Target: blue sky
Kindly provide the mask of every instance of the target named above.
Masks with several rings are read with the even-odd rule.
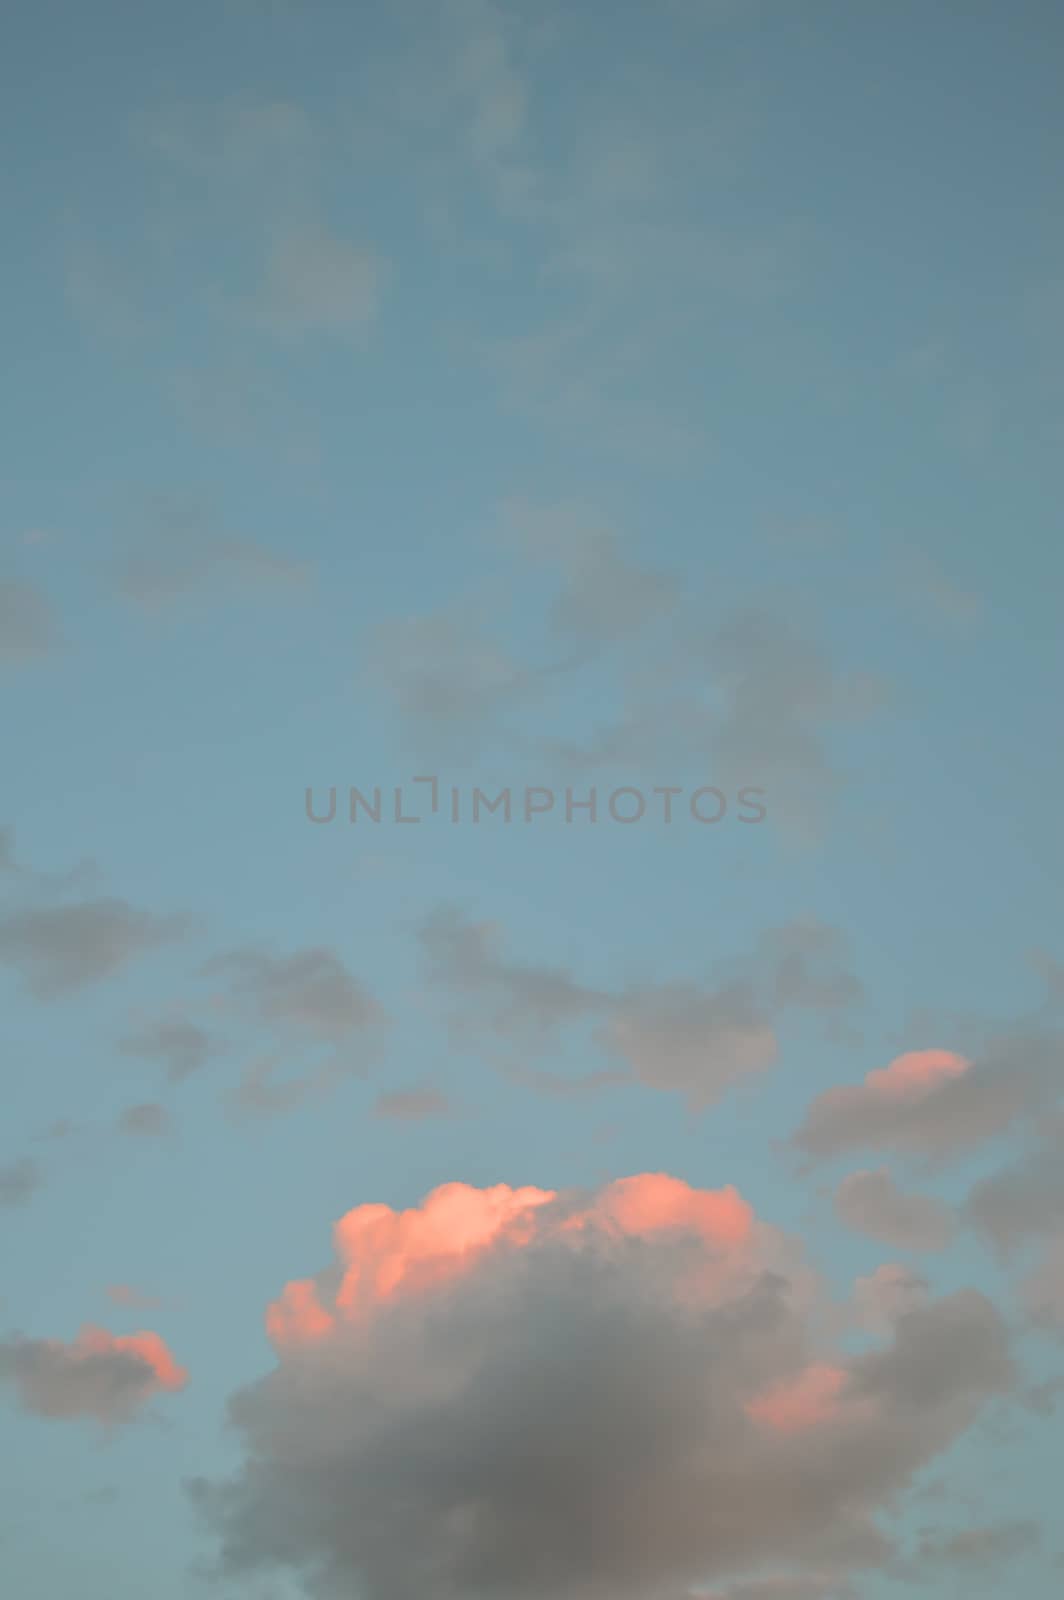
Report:
[[[51,1],[11,12],[4,74],[6,262],[0,666],[4,745],[0,848],[0,971],[7,1071],[0,1162],[0,1367],[8,1444],[0,1559],[9,1589],[39,1597],[187,1596],[225,1545],[221,1592],[258,1600],[403,1593],[403,1544],[334,1549],[268,1441],[298,1438],[328,1492],[317,1413],[291,1398],[314,1352],[270,1347],[265,1307],[328,1264],[332,1223],[362,1205],[414,1208],[445,1182],[594,1194],[635,1173],[668,1173],[699,1191],[732,1186],[824,1276],[807,1331],[821,1369],[871,1337],[896,1353],[874,1423],[844,1398],[874,1379],[850,1368],[840,1412],[813,1421],[825,1462],[855,1459],[861,1514],[884,1542],[850,1549],[852,1503],[826,1480],[816,1522],[839,1539],[778,1546],[769,1526],[681,1548],[654,1523],[634,1600],[807,1600],[1051,1591],[1061,1558],[1051,1471],[1061,1440],[1052,1406],[1064,1319],[1064,1196],[1046,1179],[1060,1148],[1059,502],[1064,332],[1059,9],[1047,3],[662,0],[659,6],[225,1],[77,8]],[[926,1437],[907,1423],[907,1374],[956,1295],[992,1314],[1012,1364],[1007,1382],[984,1364]],[[537,1579],[514,1541],[488,1584],[475,1541],[436,1591],[469,1600],[617,1593],[602,1552]],[[521,1385],[521,1339],[475,1311],[517,1247],[508,1233],[447,1290],[447,1309]],[[831,1095],[900,1059],[935,1050],[960,1063],[894,1100],[870,1088],[843,1130]],[[368,1392],[398,1406],[402,1369],[359,1365],[341,1329],[330,1371],[338,1415]],[[171,1391],[128,1345],[89,1358],[83,1326],[159,1334],[189,1379]],[[854,1285],[887,1264],[920,1274],[919,1303],[871,1328]],[[468,1372],[461,1426],[419,1435],[479,1482],[480,1372]],[[425,1524],[453,1508],[395,1447],[396,1485]],[[546,1508],[484,1493],[492,1516],[558,1541]],[[854,1218],[843,1180],[882,1168],[898,1192]],[[550,1240],[535,1236],[542,1303],[569,1315]],[[784,1436],[742,1493],[753,1504],[787,1473]],[[476,788],[512,791],[515,819],[469,817]],[[385,792],[383,821],[345,820],[349,787]],[[607,797],[623,786],[648,797],[638,825],[611,822]],[[413,1350],[436,1312],[419,1286],[402,1305]],[[729,799],[719,825],[693,820],[688,797],[708,785]],[[340,796],[333,824],[307,821],[306,788]],[[522,821],[527,786],[551,791],[553,812]],[[766,820],[745,826],[735,796],[762,790]],[[432,774],[446,798],[436,817],[412,778]],[[244,1488],[242,1522],[215,1486],[229,1478]],[[387,820],[396,785],[422,822]],[[682,790],[670,825],[654,788]],[[596,789],[598,818],[564,810]]]

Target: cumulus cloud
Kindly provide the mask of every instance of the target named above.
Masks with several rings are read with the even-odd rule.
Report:
[[[834,1201],[836,1214],[846,1226],[896,1248],[917,1251],[939,1251],[947,1246],[953,1234],[953,1218],[949,1208],[932,1197],[904,1192],[886,1169],[851,1173],[843,1180],[836,1191]]]
[[[356,1207],[334,1226],[335,1263],[316,1277],[290,1282],[266,1318],[278,1365],[232,1398],[231,1419],[245,1448],[244,1465],[227,1481],[196,1480],[189,1489],[218,1542],[220,1568],[229,1575],[288,1573],[319,1600],[425,1593],[474,1600],[533,1594],[537,1600],[646,1600],[716,1583],[724,1595],[770,1596],[769,1573],[782,1596],[842,1593],[846,1576],[890,1557],[877,1517],[922,1465],[947,1447],[1012,1380],[1005,1330],[990,1303],[967,1290],[900,1315],[888,1341],[855,1357],[830,1344],[823,1294],[797,1243],[758,1221],[736,1190],[699,1191],[659,1173],[613,1182],[594,1195],[449,1183],[406,1212],[372,1204]]]
[[[181,915],[159,915],[138,909],[122,899],[103,897],[66,905],[23,907],[0,918],[0,963],[20,972],[27,990],[38,998],[48,1000],[111,976],[141,956],[185,934],[188,920]]]
[[[34,587],[19,581],[3,579],[0,583],[0,665],[7,663],[15,664],[43,657],[52,651],[58,643],[57,627],[50,604]]]
[[[860,1149],[891,1150],[938,1163],[954,1158],[1032,1117],[1059,1092],[1055,1080],[1060,1065],[1060,1042],[1054,1037],[1008,1036],[993,1041],[976,1062],[944,1048],[909,1051],[880,1069],[872,1070],[861,1084],[830,1088],[813,1101],[793,1140],[797,1148],[816,1160]]]
[[[22,1408],[39,1416],[57,1419],[87,1417],[108,1424],[128,1422],[157,1392],[181,1390],[189,1376],[176,1362],[162,1339],[154,1332],[140,1332],[126,1336],[114,1336],[102,1329],[87,1324],[70,1344],[48,1339],[32,1339],[16,1335],[0,1341],[0,1377],[14,1383]]]

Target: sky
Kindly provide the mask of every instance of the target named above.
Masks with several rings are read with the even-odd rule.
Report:
[[[1059,914],[1064,280],[1062,14],[1050,0],[582,0],[187,0],[42,1],[8,8],[4,56],[3,512],[0,521],[0,975],[4,1092],[0,1137],[0,1568],[6,1593],[65,1600],[868,1600],[1055,1593],[1064,1567],[1058,1487],[1064,1412],[1064,953]]]

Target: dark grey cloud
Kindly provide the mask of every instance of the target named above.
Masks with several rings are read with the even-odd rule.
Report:
[[[0,1167],[0,1209],[13,1209],[27,1203],[42,1182],[40,1171],[36,1163],[28,1158],[22,1158]]]
[[[120,898],[103,897],[66,905],[25,907],[0,916],[0,963],[19,971],[28,990],[40,999],[51,999],[114,975],[136,959],[182,936],[189,926],[187,918],[179,915],[159,915],[138,909]]]
[[[852,1173],[842,1180],[835,1193],[834,1202],[836,1215],[846,1226],[898,1249],[917,1251],[938,1251],[947,1247],[953,1235],[954,1221],[950,1208],[932,1197],[903,1191],[886,1169]]]
[[[746,1398],[795,1381],[813,1356],[810,1311],[787,1278],[753,1272],[702,1297],[676,1297],[676,1274],[695,1269],[690,1238],[628,1240],[592,1232],[575,1251],[548,1244],[488,1252],[477,1268],[431,1294],[387,1301],[371,1321],[285,1351],[277,1368],[232,1398],[230,1418],[245,1451],[244,1464],[228,1482],[194,1481],[189,1491],[220,1547],[220,1570],[229,1577],[288,1572],[314,1600],[385,1600],[430,1592],[444,1600],[644,1600],[720,1583],[725,1594],[766,1597],[765,1572],[782,1573],[780,1595],[842,1594],[847,1575],[888,1561],[891,1551],[876,1519],[921,1468],[950,1444],[1012,1380],[1005,1329],[989,1301],[967,1291],[903,1314],[889,1343],[849,1360],[838,1403],[797,1430],[757,1421]]]

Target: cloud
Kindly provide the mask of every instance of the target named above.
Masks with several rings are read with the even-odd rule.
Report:
[[[40,1186],[42,1180],[37,1164],[27,1157],[0,1167],[0,1209],[13,1209],[27,1203],[33,1194]]]
[[[308,1036],[337,1045],[345,1044],[361,1031],[386,1020],[377,1001],[334,952],[324,947],[314,947],[280,956],[259,948],[243,947],[212,957],[202,968],[203,975],[230,979],[232,1000],[263,1023],[291,1028]]]
[[[838,673],[815,644],[800,635],[787,619],[753,611],[735,616],[718,630],[708,646],[708,662],[714,675],[718,709],[715,714],[711,749],[714,770],[725,783],[757,784],[773,796],[774,809],[798,829],[813,830],[822,822],[826,807],[845,782],[833,762],[827,737],[834,726],[864,719],[882,707],[886,689],[870,676]]]
[[[116,1305],[124,1308],[142,1310],[151,1310],[158,1309],[162,1303],[159,1299],[127,1284],[112,1284],[105,1287],[105,1292],[110,1300]]]
[[[213,1049],[213,1039],[202,1027],[188,1021],[162,1019],[146,1025],[125,1037],[119,1044],[119,1049],[125,1054],[160,1063],[171,1082],[178,1082],[202,1068],[210,1057]]]
[[[928,1303],[931,1291],[927,1280],[903,1265],[896,1263],[887,1263],[880,1266],[871,1274],[856,1280],[853,1293],[853,1304],[858,1325],[876,1333],[891,1329],[904,1315]]]
[[[28,991],[43,1000],[55,998],[116,974],[136,959],[182,936],[189,926],[186,918],[179,915],[158,915],[135,908],[122,899],[102,897],[68,905],[19,909],[0,918],[0,963],[19,972]]]
[[[419,932],[430,981],[449,990],[460,1003],[451,1023],[462,1038],[475,1037],[479,1030],[492,1042],[540,1046],[559,1028],[589,1020],[596,1024],[594,1041],[611,1056],[625,1064],[634,1080],[656,1089],[684,1095],[692,1111],[703,1110],[740,1079],[766,1071],[778,1056],[775,1016],[793,1006],[835,1013],[852,1005],[862,994],[860,983],[839,964],[844,944],[835,930],[814,923],[794,923],[766,933],[737,976],[671,983],[634,983],[617,992],[585,986],[558,965],[519,962],[506,955],[503,930],[497,923],[472,921],[453,906],[443,906],[427,919]],[[522,1066],[504,1068],[508,1075],[546,1093],[572,1094],[629,1081],[623,1071],[604,1069],[574,1080]]]
[[[509,501],[502,510],[506,535],[530,561],[558,570],[562,580],[552,602],[549,621],[552,633],[566,644],[592,652],[622,640],[672,612],[681,597],[677,579],[630,561],[618,534],[604,523],[595,511],[574,501],[538,507],[522,501]]]
[[[1012,1563],[1038,1546],[1041,1536],[1038,1526],[1030,1520],[1019,1519],[947,1534],[925,1531],[912,1556],[895,1565],[894,1576],[920,1580],[931,1570],[946,1570],[965,1575],[967,1582],[984,1569],[1000,1567],[1004,1563]]]
[[[777,1039],[770,1021],[760,1009],[750,986],[740,982],[714,988],[679,983],[631,989],[619,999],[603,1032],[605,1045],[629,1062],[637,1078],[651,1087],[683,1093],[693,1111],[701,1110],[721,1096],[734,1082],[772,1067],[777,1057]]]
[[[1050,1232],[1064,1224],[1064,1168],[1059,1147],[1053,1146],[1030,1155],[1026,1161],[1012,1165],[979,1181],[970,1191],[963,1208],[964,1219],[986,1238],[1002,1256],[1007,1256],[1033,1238]]]
[[[527,1033],[543,1036],[565,1022],[591,1015],[609,999],[603,993],[580,985],[560,967],[514,962],[503,953],[504,935],[498,923],[471,921],[453,906],[441,906],[426,919],[418,932],[430,982],[443,985],[467,1001],[479,1005],[489,1028],[500,1035]]]
[[[419,1122],[449,1116],[454,1108],[447,1096],[437,1088],[429,1085],[409,1089],[392,1091],[381,1094],[375,1102],[374,1113],[377,1117],[410,1122]]]
[[[876,1520],[921,1467],[947,1447],[1013,1379],[1004,1327],[990,1303],[968,1290],[908,1311],[887,1342],[854,1357],[824,1343],[822,1294],[796,1243],[758,1221],[734,1188],[701,1192],[665,1175],[642,1174],[585,1196],[501,1185],[483,1191],[449,1183],[406,1212],[372,1204],[357,1207],[335,1224],[335,1266],[287,1287],[266,1318],[278,1365],[232,1397],[230,1412],[245,1462],[228,1481],[194,1480],[189,1491],[219,1545],[219,1569],[228,1576],[288,1574],[317,1600],[419,1594],[479,1600],[535,1595],[537,1600],[632,1600],[784,1574],[793,1594],[887,1560],[891,1549]]]
[[[97,1327],[85,1326],[72,1343],[15,1336],[0,1341],[0,1378],[14,1382],[22,1408],[36,1415],[56,1419],[87,1417],[106,1424],[127,1423],[157,1392],[182,1390],[189,1374],[177,1365],[163,1340],[153,1331],[117,1337]]]
[[[16,580],[1,580],[0,585],[0,663],[17,664],[41,658],[52,652],[58,645],[57,627],[50,604],[34,587]]]
[[[1036,1115],[1057,1093],[1054,1078],[1059,1071],[1060,1043],[1054,1036],[1015,1035],[994,1039],[976,1062],[944,1049],[913,1050],[867,1075],[862,1084],[831,1088],[816,1098],[792,1142],[813,1159],[822,1159],[858,1149],[891,1150],[937,1163],[953,1159]]]
[[[323,224],[304,224],[283,228],[269,243],[261,284],[245,304],[246,314],[254,324],[282,342],[301,341],[314,336],[359,340],[377,315],[384,276],[383,262],[375,252],[335,235]]]
[[[144,1103],[129,1106],[119,1115],[118,1126],[121,1132],[138,1137],[162,1137],[170,1131],[172,1124],[170,1115],[166,1108],[157,1103]]]
[[[937,1251],[946,1248],[953,1236],[953,1218],[949,1208],[931,1197],[903,1192],[887,1170],[853,1172],[843,1180],[836,1191],[834,1202],[836,1215],[847,1227],[899,1249],[918,1251]]]
[[[523,702],[533,686],[533,674],[514,660],[506,646],[486,633],[481,622],[459,604],[451,611],[388,620],[373,630],[362,663],[367,682],[387,696],[403,731],[420,752],[462,760],[478,747],[499,737],[502,717]]]
[[[1064,1228],[1049,1243],[1033,1270],[1023,1280],[1020,1291],[1021,1301],[1033,1324],[1047,1332],[1064,1338]]]
[[[252,539],[211,529],[201,508],[171,496],[153,497],[143,514],[152,525],[148,534],[131,541],[112,568],[119,595],[147,612],[156,612],[196,597],[225,594],[273,593],[283,595],[304,591],[313,580],[313,563],[287,556]]]

